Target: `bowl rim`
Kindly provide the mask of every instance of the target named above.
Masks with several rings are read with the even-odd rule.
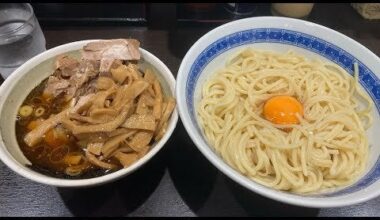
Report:
[[[259,16],[241,19],[226,23],[211,30],[198,39],[190,48],[182,60],[177,75],[177,81],[176,90],[176,94],[180,118],[186,130],[193,142],[201,153],[221,172],[234,181],[252,192],[280,202],[304,207],[319,208],[326,208],[348,206],[364,202],[374,198],[380,195],[380,190],[366,196],[358,197],[354,199],[344,198],[344,196],[328,197],[315,197],[302,200],[302,195],[294,194],[292,195],[286,192],[267,187],[247,178],[235,170],[231,167],[213,151],[211,147],[197,139],[196,130],[197,125],[193,124],[190,118],[190,113],[187,108],[185,93],[187,78],[192,64],[188,64],[197,58],[202,51],[201,48],[205,48],[218,39],[209,40],[210,35],[220,39],[228,34],[217,33],[224,29],[231,27],[238,26],[247,22],[261,22],[272,21],[287,22],[299,25],[314,27],[344,39],[359,48],[374,60],[380,61],[379,57],[363,45],[349,37],[337,31],[319,24],[300,19],[276,16]],[[237,27],[233,33],[243,30]],[[208,147],[212,151],[207,151]],[[293,197],[295,195],[300,197]]]
[[[132,173],[148,162],[150,160],[160,151],[170,138],[179,120],[177,105],[176,106],[169,120],[170,120],[166,133],[164,135],[149,152],[132,165],[126,168],[123,168],[114,172],[93,178],[83,179],[66,179],[51,177],[32,170],[28,168],[13,158],[13,157],[6,149],[6,145],[3,140],[1,132],[0,133],[0,159],[5,165],[18,174],[28,179],[42,184],[60,187],[86,187],[104,184],[119,179]],[[4,102],[11,91],[18,82],[24,75],[28,74],[31,69],[39,65],[43,62],[56,56],[61,54],[80,49],[87,43],[102,40],[109,40],[107,39],[91,39],[87,40],[83,40],[66,43],[52,48],[41,53],[30,59],[14,71],[3,83],[0,87],[0,115],[2,111]],[[155,68],[164,70],[159,73],[168,85],[172,95],[175,96],[175,91],[176,81],[171,71],[160,59],[150,52],[140,47],[140,51],[143,58],[148,58],[153,61]],[[11,87],[11,90],[6,90]]]

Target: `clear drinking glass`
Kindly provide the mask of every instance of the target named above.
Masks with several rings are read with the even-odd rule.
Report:
[[[46,50],[46,45],[45,38],[38,22],[34,14],[32,6],[30,4],[14,3],[0,3],[0,74],[5,79],[18,67],[34,56]]]

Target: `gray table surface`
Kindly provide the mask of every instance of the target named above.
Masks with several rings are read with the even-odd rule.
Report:
[[[380,216],[380,197],[361,204],[340,208],[314,209],[292,206],[271,200],[249,191],[234,182],[213,167],[197,149],[187,134],[180,120],[172,137],[162,150],[148,163],[134,173],[118,181],[101,186],[89,188],[73,189],[57,188],[36,183],[17,175],[0,162],[0,216]],[[144,27],[107,27],[103,26],[93,27],[73,27],[53,27],[43,28],[48,48],[72,41],[88,39],[131,37],[141,40],[141,46],[156,55],[176,74],[182,58],[188,48],[201,36],[208,31],[207,29],[157,30],[150,30]],[[378,55],[380,54],[380,35],[379,22],[372,22],[364,21],[357,15],[356,20],[361,22],[350,23],[345,20],[341,21],[316,20],[318,14],[310,19],[333,28],[355,39],[367,47]]]

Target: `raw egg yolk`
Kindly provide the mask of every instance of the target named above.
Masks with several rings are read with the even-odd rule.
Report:
[[[300,114],[299,115],[299,116],[303,116],[303,107],[301,103],[296,99],[294,97],[288,96],[274,96],[265,102],[263,114],[264,112],[264,117],[269,121],[276,124],[298,124],[299,122],[298,117],[297,119],[296,113]]]

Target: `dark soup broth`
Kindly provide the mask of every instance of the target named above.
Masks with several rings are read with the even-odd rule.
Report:
[[[58,135],[64,135],[63,139],[55,138],[59,141],[54,141],[54,135],[58,136],[52,132],[44,135],[42,140],[38,145],[31,147],[26,144],[24,140],[25,135],[35,126],[41,121],[45,120],[52,114],[59,114],[68,103],[61,99],[57,99],[53,102],[50,102],[43,97],[43,91],[46,85],[47,80],[43,80],[36,88],[32,90],[23,103],[21,108],[27,106],[32,108],[33,112],[29,115],[25,117],[21,116],[19,113],[16,119],[16,130],[17,140],[22,151],[27,158],[32,164],[29,168],[49,176],[61,178],[74,179],[92,178],[113,172],[113,170],[106,170],[93,165],[87,161],[83,154],[83,148],[77,144],[78,139],[69,132],[65,131],[60,134],[58,129]],[[71,163],[68,158],[74,158],[74,160],[79,160],[79,162],[75,164]],[[121,168],[120,162],[114,160],[113,162]],[[70,172],[65,172],[67,168]],[[63,130],[65,128],[57,128]],[[49,138],[53,136],[53,140]]]

